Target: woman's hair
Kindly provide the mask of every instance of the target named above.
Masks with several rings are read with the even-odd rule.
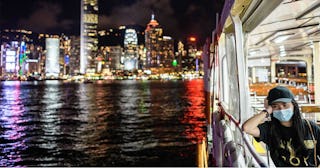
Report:
[[[294,113],[291,120],[292,120],[292,125],[295,131],[294,132],[295,135],[293,136],[297,138],[296,141],[295,145],[293,144],[295,147],[296,151],[300,151],[303,153],[307,153],[307,149],[304,143],[305,130],[304,125],[304,120],[302,119],[298,104],[297,103],[293,98],[292,103],[294,107]],[[279,120],[275,119],[272,114],[271,116],[272,120],[271,119],[271,124],[270,135],[271,133],[270,141],[270,145],[274,148],[269,148],[272,149],[273,149],[276,154],[278,154],[278,152],[277,152],[280,147],[280,140],[282,139],[283,133],[281,133],[279,127],[281,127]]]

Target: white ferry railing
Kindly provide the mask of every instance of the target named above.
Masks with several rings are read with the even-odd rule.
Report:
[[[264,160],[255,150],[255,149],[245,133],[242,130],[241,123],[232,116],[232,115],[225,111],[221,103],[218,103],[218,113],[220,113],[221,117],[219,118],[227,118],[230,122],[230,123],[234,124],[235,128],[241,133],[241,137],[247,150],[249,152],[253,159],[252,165],[247,165],[249,164],[247,159],[245,159],[246,161],[246,166],[248,166],[253,167],[251,166],[258,167],[268,167],[268,165]],[[216,123],[214,123],[216,119],[212,119],[212,130],[214,131],[218,131],[213,129],[216,129],[214,128]],[[244,152],[243,156],[244,158],[248,158],[249,155],[246,155],[249,153]],[[213,165],[216,166],[227,166],[225,165]],[[243,147],[242,144],[237,144]],[[226,165],[229,166],[234,166],[232,165]],[[211,134],[214,135],[214,132]],[[214,138],[213,136],[213,140],[214,142]],[[217,147],[216,145],[215,147]],[[215,157],[214,155],[213,157]]]

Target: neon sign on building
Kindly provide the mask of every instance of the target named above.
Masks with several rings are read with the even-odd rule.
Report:
[[[19,61],[19,75],[22,76],[23,74],[23,65],[27,58],[26,51],[26,45],[24,41],[22,41],[20,45]]]

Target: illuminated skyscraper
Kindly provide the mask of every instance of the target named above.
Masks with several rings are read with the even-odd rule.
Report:
[[[16,68],[19,66],[19,52],[20,48],[19,47],[19,43],[17,41],[13,41],[10,46],[10,44],[3,43],[1,46],[1,50],[0,52],[3,54],[0,54],[1,56],[1,67],[2,67],[1,71],[1,75],[15,76],[18,75],[18,70],[20,69]]]
[[[81,74],[90,73],[95,73],[95,60],[96,54],[98,47],[98,38],[97,34],[98,20],[98,0],[81,0],[81,44],[80,65],[80,72]]]
[[[138,67],[138,40],[136,31],[133,29],[126,29],[125,33],[124,44],[124,59],[123,57],[124,69],[126,70],[130,70],[137,69]]]
[[[60,71],[59,62],[59,58],[60,40],[57,38],[46,38],[46,51],[47,49],[46,58],[46,66],[45,68],[46,78],[58,78],[59,76]]]
[[[73,75],[80,73],[79,69],[80,67],[80,56],[79,58],[80,52],[80,37],[78,36],[71,36],[71,45],[70,58],[69,63],[70,69],[70,73]]]
[[[145,37],[146,57],[146,64],[147,68],[158,67],[160,67],[161,62],[161,58],[162,54],[161,51],[162,36],[163,30],[159,24],[154,18],[154,14],[153,13],[151,19],[146,28],[145,33]]]
[[[162,55],[161,62],[162,66],[166,68],[171,68],[177,66],[177,60],[175,60],[174,53],[174,40],[169,36],[163,36],[162,49],[163,57]]]

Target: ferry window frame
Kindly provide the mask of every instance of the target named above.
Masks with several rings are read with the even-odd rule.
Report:
[[[227,105],[229,104],[229,78],[228,69],[227,56],[226,54],[222,56],[221,61],[222,68],[221,71],[222,81],[221,79],[222,85],[221,83],[222,90],[222,94],[221,101],[225,102],[223,103]]]
[[[228,97],[228,105],[227,103],[228,109],[228,113],[232,115],[235,119],[239,119],[241,114],[240,113],[240,106],[239,102],[240,96],[239,84],[238,67],[238,60],[237,53],[236,38],[235,33],[230,33],[225,36],[226,56],[227,65],[226,67],[228,71],[227,73],[228,81],[227,85],[228,93],[227,91]],[[232,93],[232,96],[229,94]]]

